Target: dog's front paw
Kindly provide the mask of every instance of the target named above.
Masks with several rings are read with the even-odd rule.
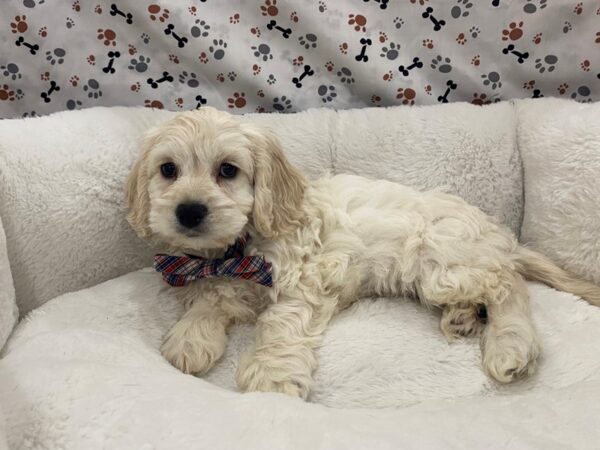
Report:
[[[294,375],[285,370],[285,362],[278,360],[268,360],[263,357],[259,358],[246,356],[241,361],[236,374],[236,380],[239,388],[244,391],[276,392],[286,394],[295,397],[299,397],[306,400],[309,393],[311,381],[310,375],[304,375],[302,376]]]
[[[225,329],[217,325],[205,324],[200,324],[194,321],[180,320],[168,333],[161,347],[161,353],[171,364],[180,370],[185,373],[204,373],[208,371],[222,355],[225,349],[226,343],[226,336]]]
[[[484,332],[482,344],[483,356],[483,365],[486,372],[493,378],[502,383],[507,383],[532,375],[537,367],[537,361],[541,351],[540,345],[534,332],[514,332],[498,333],[494,332],[493,328],[489,328]]]
[[[452,341],[459,337],[468,337],[477,336],[481,334],[485,326],[477,305],[472,304],[462,305],[458,304],[456,305],[448,305],[444,308],[440,324],[441,329],[448,341]]]

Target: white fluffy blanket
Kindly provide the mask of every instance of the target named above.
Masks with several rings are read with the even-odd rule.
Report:
[[[11,448],[133,449],[219,448],[384,448],[544,448],[596,448],[600,439],[600,345],[600,311],[571,296],[537,284],[531,284],[534,314],[545,348],[537,376],[512,386],[499,386],[484,376],[480,369],[478,341],[474,339],[447,344],[438,329],[439,316],[407,300],[364,300],[339,316],[329,330],[319,354],[320,366],[316,375],[316,386],[308,404],[279,394],[241,394],[235,391],[232,376],[239,355],[251,341],[253,330],[248,327],[233,328],[228,353],[204,380],[180,373],[162,358],[158,349],[162,336],[182,312],[170,289],[148,268],[79,292],[64,295],[38,308],[17,328],[0,361],[0,398],[4,404],[8,443]]]

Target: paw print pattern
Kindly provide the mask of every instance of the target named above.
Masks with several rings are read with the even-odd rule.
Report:
[[[591,90],[588,86],[583,85],[579,87],[571,94],[571,98],[577,101],[582,102],[590,102],[591,100],[590,96],[591,94]]]
[[[164,23],[170,16],[170,11],[161,7],[160,5],[156,4],[150,4],[147,9],[149,16],[152,21],[159,21]]]
[[[87,93],[88,98],[98,99],[98,98],[102,97],[102,92],[100,89],[100,85],[96,79],[89,79],[86,84],[83,88],[83,91]]]
[[[227,43],[222,40],[223,39],[216,40],[217,39],[213,40],[213,45],[209,47],[209,52],[211,53],[215,60],[220,60],[224,58],[225,54],[225,50],[227,47]]]
[[[275,97],[273,100],[273,109],[276,111],[280,112],[284,112],[290,110],[292,107],[292,101],[284,95],[280,97]]]
[[[117,36],[115,32],[111,29],[98,29],[97,32],[97,39],[103,41],[103,42],[105,46],[116,46],[116,38]]]
[[[195,38],[206,37],[209,35],[210,25],[204,20],[197,19],[195,22],[195,25],[191,28],[190,32],[191,36]]]
[[[340,82],[348,84],[352,84],[356,81],[355,80],[352,75],[352,73],[350,69],[346,67],[342,67],[337,73],[337,75],[339,78]]]
[[[244,92],[239,93],[235,92],[232,97],[229,97],[227,101],[228,101],[228,108],[243,108],[247,103]]]
[[[450,12],[452,18],[457,19],[464,17],[468,17],[470,13],[470,9],[473,7],[473,3],[469,0],[457,0],[457,4],[453,6]]]
[[[264,4],[260,6],[261,14],[264,16],[276,17],[278,15],[279,11],[277,5],[277,0],[265,0]]]
[[[505,41],[510,39],[512,41],[516,41],[523,36],[523,32],[522,28],[524,23],[522,21],[518,23],[514,22],[510,23],[507,29],[502,29],[502,40]]]
[[[147,71],[150,63],[151,59],[141,55],[138,56],[140,57],[131,59],[128,68],[135,71],[139,73],[143,73]]]
[[[479,28],[474,26],[469,29],[469,33],[473,39],[476,39],[479,35],[481,32]]]
[[[393,42],[386,46],[382,47],[381,51],[380,56],[392,61],[396,59],[399,55],[400,44],[394,43]]]
[[[552,72],[554,71],[558,62],[558,57],[552,54],[548,54],[543,59],[539,58],[535,60],[535,68],[540,72],[538,73],[543,73],[547,71]]]
[[[272,55],[270,46],[266,44],[262,43],[257,46],[252,46],[251,48],[255,57],[256,57],[263,60],[261,61],[267,61],[273,59],[273,55]]]
[[[47,51],[46,54],[46,59],[51,65],[60,64],[58,65],[63,64],[65,55],[66,55],[66,51],[61,48],[57,48],[52,51]]]
[[[325,13],[323,12],[327,11],[327,6],[323,1],[319,1],[318,4],[318,9],[320,13]]]
[[[451,60],[450,58],[446,57],[445,58],[440,55],[437,55],[432,61],[430,67],[435,70],[437,70],[442,73],[448,73],[452,71]]]
[[[301,46],[308,50],[308,49],[313,48],[313,49],[317,47],[317,37],[315,34],[309,33],[307,34],[299,37],[298,40]]]
[[[529,14],[533,14],[542,9],[546,8],[547,4],[547,0],[526,0],[526,4],[522,7],[524,12]]]
[[[5,77],[9,78],[14,81],[22,78],[18,65],[14,63],[8,63],[8,64],[0,66],[0,71],[2,71],[2,75]]]
[[[404,24],[405,23],[403,19],[399,17],[395,17],[393,21],[393,23],[394,27],[398,30],[401,29]]]
[[[200,84],[196,74],[192,72],[188,73],[187,71],[183,71],[179,76],[178,78],[180,83],[186,85],[191,88],[197,88]]]
[[[502,87],[502,83],[500,80],[500,74],[497,72],[493,71],[489,72],[489,73],[481,75],[481,77],[483,81],[483,85],[491,87],[491,89],[495,90],[496,89]]]
[[[317,88],[317,92],[321,99],[323,103],[328,103],[333,101],[337,96],[335,86],[331,85],[326,85],[322,84]]]
[[[12,33],[25,33],[28,29],[28,25],[26,21],[26,17],[25,15],[19,16],[21,15],[18,15],[14,17],[14,21],[10,23],[10,25]]]
[[[15,98],[15,93],[13,90],[12,91],[8,85],[4,84],[5,85],[0,85],[0,101],[14,101],[16,97]]]
[[[403,105],[414,105],[415,103],[416,92],[411,88],[398,88],[396,98],[400,100]]]
[[[348,17],[348,25],[349,25],[353,26],[354,30],[358,32],[366,32],[366,30],[367,18],[364,16],[360,14],[350,14]]]

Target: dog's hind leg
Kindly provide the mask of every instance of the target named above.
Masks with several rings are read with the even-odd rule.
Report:
[[[482,333],[488,318],[482,314],[486,311],[484,306],[471,303],[459,303],[452,305],[448,305],[443,308],[442,316],[440,324],[440,328],[448,340],[451,341],[459,337],[467,337],[478,336]]]

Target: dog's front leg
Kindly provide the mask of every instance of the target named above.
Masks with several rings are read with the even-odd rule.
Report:
[[[174,325],[165,338],[161,348],[161,353],[173,365],[185,373],[206,373],[220,359],[225,349],[227,341],[227,327],[234,321],[245,321],[253,319],[255,315],[254,311],[241,298],[240,288],[235,287],[235,282],[230,283],[214,282],[206,279],[180,289],[179,295],[186,307],[186,311],[182,318]]]
[[[312,375],[317,365],[314,351],[321,341],[322,335],[336,308],[336,299],[312,298],[312,293],[298,293],[280,298],[276,304],[270,305],[264,313],[259,316],[257,323],[257,338],[254,352],[243,357],[237,371],[237,384],[243,391],[254,391],[278,392],[307,399],[312,383]]]

